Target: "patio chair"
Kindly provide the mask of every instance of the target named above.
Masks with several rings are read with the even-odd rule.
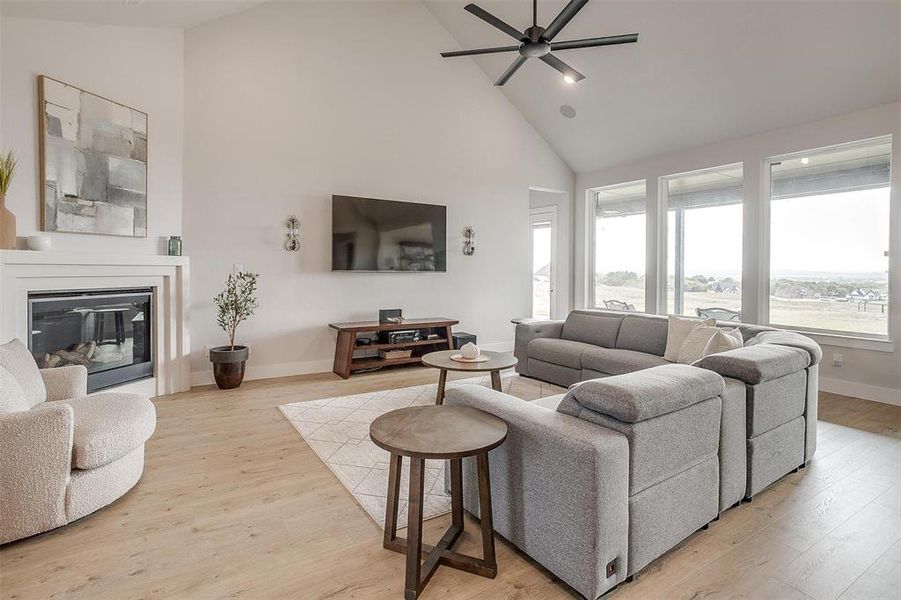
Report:
[[[712,307],[708,308],[697,308],[696,310],[697,316],[706,319],[712,318],[721,321],[734,321],[738,322],[740,319],[740,312],[720,307]]]

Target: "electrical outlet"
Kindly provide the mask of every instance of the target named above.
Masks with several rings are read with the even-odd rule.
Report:
[[[844,363],[843,360],[843,355],[839,353],[834,353],[833,356],[832,363],[834,367],[842,367]]]
[[[214,345],[209,344],[204,346],[204,355],[207,360],[210,356],[210,350],[216,346]]]

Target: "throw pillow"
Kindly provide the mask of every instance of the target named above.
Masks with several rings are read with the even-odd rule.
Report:
[[[684,364],[691,364],[705,356],[705,351],[708,344],[719,330],[717,327],[709,325],[698,325],[689,332],[685,339],[677,357],[677,362]]]
[[[30,410],[31,406],[26,399],[25,393],[15,378],[2,366],[0,366],[0,414]]]
[[[45,401],[47,394],[45,385],[34,358],[24,344],[19,339],[14,339],[9,342],[0,346],[0,364],[14,377],[25,394],[25,398],[30,408]]]
[[[693,329],[700,325],[711,326],[715,326],[715,319],[700,320],[695,318],[688,318],[673,316],[668,317],[668,324],[667,339],[664,357],[667,361],[674,362],[680,362],[678,358],[680,350],[686,338]]]
[[[719,329],[711,338],[704,350],[704,356],[718,353],[743,347],[744,343],[740,329],[735,328],[730,330]]]

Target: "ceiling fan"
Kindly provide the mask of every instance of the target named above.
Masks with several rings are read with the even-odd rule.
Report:
[[[496,87],[504,85],[521,66],[530,58],[537,58],[563,74],[567,83],[574,83],[586,77],[555,56],[552,52],[562,50],[632,43],[638,42],[638,33],[556,42],[552,41],[584,6],[589,0],[571,0],[546,28],[537,25],[537,0],[533,0],[533,25],[522,32],[474,4],[465,5],[465,10],[519,41],[519,45],[446,52],[442,52],[441,56],[446,58],[519,51],[519,55],[495,83]]]

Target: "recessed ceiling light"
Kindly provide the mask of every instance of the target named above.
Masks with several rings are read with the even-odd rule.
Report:
[[[565,83],[570,84],[570,85],[576,83],[576,79],[569,75],[565,75],[563,79]]]
[[[576,115],[576,111],[573,106],[567,105],[562,105],[559,110],[562,115],[567,118],[574,118]]]
[[[807,165],[809,162],[809,158],[807,157],[803,157],[800,162],[804,165]]]

